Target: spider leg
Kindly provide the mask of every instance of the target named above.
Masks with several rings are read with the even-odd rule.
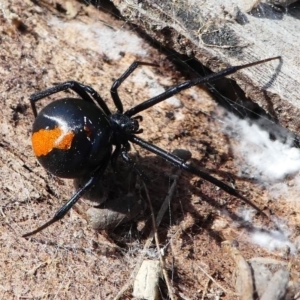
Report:
[[[182,169],[186,170],[186,171],[199,177],[211,183],[220,188],[227,193],[240,199],[252,207],[265,217],[268,216],[258,207],[242,195],[236,190],[230,186],[214,177],[203,171],[195,167],[190,164],[186,164],[182,159],[156,146],[137,137],[132,135],[129,140],[133,143],[137,144],[143,148],[163,158],[167,161]]]
[[[148,182],[151,180],[148,177],[138,166],[128,155],[128,147],[124,146],[123,146],[121,150],[121,156],[124,161],[141,177],[144,182]]]
[[[63,218],[67,213],[80,198],[87,190],[91,188],[97,183],[98,183],[103,174],[106,169],[110,159],[110,153],[104,158],[102,163],[90,178],[84,185],[84,186],[77,190],[76,192],[67,203],[66,203],[55,213],[54,217],[44,224],[36,229],[30,232],[23,235],[21,236],[24,237],[28,237],[37,233],[43,230],[54,223]]]
[[[93,99],[98,103],[101,108],[105,113],[105,114],[110,115],[111,113],[109,109],[104,101],[98,93],[91,87],[80,83],[75,81],[69,81],[62,83],[50,88],[40,92],[32,94],[29,99],[30,99],[32,110],[34,114],[35,118],[37,115],[36,102],[46,97],[56,93],[70,89],[77,93],[83,100],[89,102],[94,103]],[[91,99],[90,94],[92,97]]]
[[[278,56],[258,61],[243,65],[233,66],[219,72],[211,74],[205,77],[198,78],[184,82],[168,89],[164,92],[150,99],[145,101],[130,109],[125,112],[126,115],[130,117],[155,105],[163,101],[180,92],[193,86],[208,83],[219,79],[232,74],[239,70],[260,64],[273,60],[282,58]]]
[[[146,62],[134,61],[129,67],[117,80],[115,80],[110,90],[111,96],[117,109],[119,113],[123,113],[123,105],[121,100],[118,94],[118,91],[117,91],[119,87],[124,81],[137,67],[142,65],[153,66],[159,66],[156,64]]]

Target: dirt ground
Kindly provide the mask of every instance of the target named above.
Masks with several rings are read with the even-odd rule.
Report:
[[[110,108],[114,110],[109,91],[112,84],[135,60],[155,62],[159,67],[141,67],[125,81],[119,91],[125,110],[161,92],[165,88],[186,80],[172,62],[172,58],[141,38],[126,21],[120,21],[110,12],[105,12],[78,2],[22,1],[2,1],[0,8],[1,46],[0,50],[1,98],[0,150],[1,182],[0,294],[3,299],[114,299],[131,278],[133,272],[143,259],[158,260],[158,252],[154,243],[144,249],[152,227],[146,193],[140,180],[120,162],[120,174],[108,171],[103,181],[104,197],[118,199],[129,195],[141,205],[139,213],[129,222],[108,230],[94,230],[86,212],[93,203],[82,198],[65,218],[29,239],[23,239],[22,234],[31,231],[51,218],[59,207],[69,199],[75,190],[73,181],[50,176],[37,162],[31,148],[31,129],[33,117],[28,98],[33,93],[71,79],[90,85],[99,92]],[[279,195],[274,202],[267,189],[257,182],[239,176],[231,147],[233,143],[222,128],[222,118],[227,114],[202,87],[195,87],[142,113],[142,138],[166,150],[185,149],[191,152],[193,164],[210,170],[211,174],[232,185],[267,214],[285,222],[291,233],[289,239],[293,246],[277,247],[272,251],[251,242],[249,236],[256,230],[266,232],[275,225],[254,214],[250,222],[241,217],[241,211],[250,207],[207,182],[184,172],[179,177],[176,191],[158,228],[160,246],[164,251],[165,266],[174,294],[168,293],[164,278],[159,281],[159,299],[229,299],[252,299],[253,274],[267,272],[267,276],[257,277],[255,299],[260,299],[276,271],[285,271],[282,290],[286,299],[298,299],[300,265],[298,257],[299,204]],[[131,153],[151,180],[147,185],[154,212],[158,212],[174,180],[175,169],[168,163],[136,146]],[[120,294],[120,299],[133,299],[131,285]],[[274,281],[269,289],[279,289],[278,281]],[[37,109],[43,107],[49,100],[42,100]],[[246,262],[251,263],[252,272]]]

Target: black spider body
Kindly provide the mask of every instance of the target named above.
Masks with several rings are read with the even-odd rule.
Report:
[[[66,178],[78,178],[86,175],[95,170],[106,155],[112,151],[112,142],[113,132],[110,119],[102,110],[93,103],[86,102],[81,99],[66,98],[54,101],[41,110],[34,122],[32,132],[32,143],[34,152],[40,164],[48,171],[56,176]]]
[[[32,142],[35,155],[42,166],[51,173],[58,177],[75,178],[81,177],[88,178],[85,184],[77,190],[70,200],[57,211],[53,218],[35,230],[22,236],[27,237],[40,231],[62,218],[86,191],[95,185],[102,177],[110,161],[114,165],[119,155],[144,180],[148,179],[128,155],[130,148],[130,143],[134,143],[155,154],[186,171],[212,183],[232,195],[244,201],[259,211],[259,209],[232,187],[215,178],[202,170],[186,163],[178,157],[136,136],[143,131],[139,127],[139,122],[143,120],[137,114],[174,95],[192,86],[210,82],[231,74],[241,69],[276,59],[281,57],[274,57],[244,65],[231,67],[203,78],[198,78],[181,83],[150,99],[143,102],[123,113],[123,106],[118,94],[118,88],[125,79],[140,65],[157,66],[151,63],[135,62],[113,84],[111,88],[111,95],[117,110],[116,114],[111,112],[102,98],[93,88],[74,81],[68,81],[38,93],[33,94],[30,98],[33,113],[36,118],[33,127]],[[54,101],[37,113],[36,102],[46,97],[68,89],[73,90],[80,98],[67,98]]]

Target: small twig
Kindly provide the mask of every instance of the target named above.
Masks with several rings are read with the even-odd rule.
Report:
[[[201,271],[213,282],[221,289],[226,293],[230,293],[231,295],[231,292],[227,291],[224,287],[217,282],[216,281],[213,277],[206,272],[201,266],[198,266]]]
[[[159,239],[157,232],[157,221],[155,220],[153,207],[151,201],[148,191],[147,187],[146,187],[145,183],[143,183],[146,194],[146,195],[151,213],[152,224],[153,228],[152,230],[154,234],[154,237],[158,253],[159,258],[161,265],[162,271],[167,287],[169,296],[171,300],[173,300],[175,299],[172,287],[170,282],[169,277],[166,270],[164,257],[161,254],[160,244]]]
[[[172,174],[173,182],[170,188],[169,189],[168,194],[165,199],[157,215],[156,220],[156,227],[158,227],[159,226],[161,222],[163,217],[170,205],[171,200],[175,192],[175,191],[177,184],[178,179],[181,173],[181,170],[178,170],[173,176]]]
[[[204,289],[203,292],[201,300],[204,300],[205,296],[207,293],[208,288],[210,280],[211,279],[208,279]]]

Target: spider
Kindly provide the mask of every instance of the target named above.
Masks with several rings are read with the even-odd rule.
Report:
[[[138,127],[143,118],[137,114],[175,95],[184,90],[196,85],[208,83],[234,73],[239,70],[281,58],[278,56],[242,65],[233,66],[219,72],[204,77],[186,81],[168,89],[164,92],[129,109],[124,112],[122,102],[118,94],[118,88],[124,81],[137,67],[142,65],[151,66],[158,66],[152,63],[134,61],[129,67],[112,85],[110,92],[117,111],[112,113],[100,95],[91,87],[75,81],[68,81],[45,90],[31,95],[30,100],[33,113],[35,117],[32,133],[32,144],[33,150],[40,164],[49,172],[56,176],[66,178],[78,178],[85,177],[89,178],[61,208],[55,213],[54,217],[36,229],[22,236],[28,237],[41,231],[64,217],[71,208],[87,190],[91,189],[102,177],[109,163],[114,166],[119,155],[145,182],[147,177],[135,162],[128,156],[131,142],[163,158],[174,165],[215,185],[227,193],[236,197],[247,203],[263,214],[258,207],[248,200],[232,187],[190,164],[185,163],[182,159],[136,136],[144,131]],[[73,90],[80,98],[65,98],[53,101],[37,113],[36,102],[44,98],[68,89]]]

